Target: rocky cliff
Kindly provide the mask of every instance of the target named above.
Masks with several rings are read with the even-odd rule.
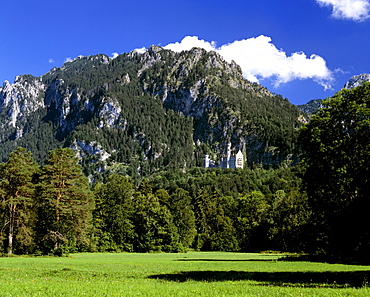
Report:
[[[298,109],[286,99],[272,94],[260,85],[245,80],[238,65],[224,61],[218,54],[197,48],[179,54],[153,45],[144,54],[134,51],[112,59],[105,55],[79,57],[39,77],[27,75],[17,77],[14,83],[5,82],[0,89],[1,144],[0,157],[4,160],[12,149],[18,145],[26,146],[42,160],[48,150],[58,145],[72,146],[81,158],[81,162],[89,173],[98,167],[100,171],[115,169],[129,175],[135,174],[144,175],[162,167],[187,167],[199,165],[204,152],[220,158],[229,142],[233,149],[241,149],[250,164],[277,165],[290,160],[294,154],[295,132],[302,122],[302,116]]]
[[[356,75],[351,77],[347,83],[345,84],[343,88],[348,89],[350,89],[359,86],[365,82],[370,82],[370,74],[359,74],[361,75]]]

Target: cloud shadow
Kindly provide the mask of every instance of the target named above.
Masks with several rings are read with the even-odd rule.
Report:
[[[359,271],[319,272],[262,272],[230,271],[183,271],[177,273],[152,275],[148,278],[177,282],[196,281],[218,282],[227,281],[236,281],[243,280],[258,281],[260,285],[289,286],[295,287],[317,287],[319,286],[332,288],[359,287],[368,286],[370,278],[370,271]]]
[[[190,259],[179,259],[175,261],[193,262],[203,262],[201,261],[208,262],[266,262],[275,262],[279,260],[277,259],[192,259],[188,258]]]

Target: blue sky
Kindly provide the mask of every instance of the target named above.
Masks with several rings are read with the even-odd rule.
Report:
[[[301,104],[313,99],[330,97],[342,87],[351,76],[363,73],[370,73],[370,0],[262,0],[256,1],[240,0],[218,1],[203,0],[169,1],[81,0],[48,1],[44,0],[3,0],[1,4],[0,31],[0,83],[5,80],[13,81],[16,75],[29,74],[40,76],[54,67],[60,67],[66,60],[82,55],[86,56],[103,53],[112,56],[137,49],[147,48],[153,44],[176,50],[187,49],[192,46],[201,46],[210,50],[216,50],[227,60],[234,60],[242,66],[244,76],[248,79],[258,82],[270,90],[287,98],[294,104]]]

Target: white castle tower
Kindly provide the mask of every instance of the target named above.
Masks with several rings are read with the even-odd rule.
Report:
[[[210,159],[208,154],[205,155],[202,162],[203,168],[209,168],[220,167],[223,169],[228,169],[226,168],[235,169],[239,168],[243,169],[244,167],[244,157],[243,153],[239,150],[236,154],[231,152],[231,143],[228,143],[227,148],[226,154],[220,160],[218,165],[211,159]]]
[[[239,149],[238,152],[233,154],[232,155],[231,148],[231,143],[228,143],[226,154],[226,156],[220,159],[220,167],[223,169],[228,169],[226,168],[235,169],[239,168],[243,169],[244,167],[244,158],[243,154]]]
[[[206,154],[203,160],[203,168],[209,168],[210,166],[209,167],[210,163],[210,159],[208,154]]]

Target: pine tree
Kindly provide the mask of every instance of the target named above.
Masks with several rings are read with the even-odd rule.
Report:
[[[38,170],[38,166],[34,160],[31,153],[20,147],[10,154],[8,162],[1,164],[0,172],[1,204],[1,209],[4,221],[1,230],[6,230],[7,234],[7,248],[9,256],[12,254],[16,246],[20,252],[28,253],[34,247],[33,236],[33,226],[35,219],[33,208],[35,203],[34,196],[35,185],[33,181]]]
[[[83,174],[77,158],[71,149],[67,148],[58,148],[50,152],[45,166],[42,167],[42,172],[40,178],[40,186],[39,191],[40,207],[39,211],[40,217],[38,229],[39,235],[44,252],[49,253],[60,254],[70,249],[82,247],[88,244],[87,234],[91,221],[93,206],[93,195],[87,179]]]

